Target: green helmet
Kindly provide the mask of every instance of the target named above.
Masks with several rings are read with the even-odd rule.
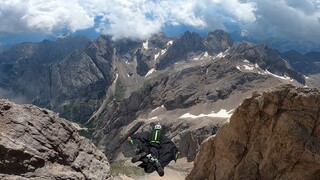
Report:
[[[159,123],[155,125],[154,128],[156,130],[162,130],[162,128],[160,124],[161,123]]]
[[[155,125],[153,130],[152,131],[152,136],[151,143],[155,143],[159,144],[160,142],[161,135],[161,131],[162,127],[161,127],[160,123],[159,123]]]

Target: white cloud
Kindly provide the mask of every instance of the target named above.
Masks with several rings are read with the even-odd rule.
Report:
[[[162,26],[162,20],[150,18],[145,14],[149,13],[149,9],[147,8],[150,4],[140,0],[115,0],[111,1],[107,1],[106,5],[107,9],[101,9],[102,11],[97,13],[103,16],[99,23],[97,30],[102,33],[112,35],[114,39],[126,38],[145,39],[151,35],[160,31]],[[95,10],[99,10],[97,7]]]
[[[154,33],[160,32],[162,28],[167,25],[186,25],[201,29],[209,28],[211,29],[220,28],[224,28],[222,24],[223,20],[230,20],[245,23],[255,21],[256,18],[254,14],[255,8],[255,3],[242,3],[237,0],[207,0],[203,1],[191,0],[155,0],[151,1],[141,0],[111,0],[106,3],[107,8],[104,9],[94,8],[96,12],[100,10],[99,15],[103,14],[103,17],[100,22],[98,30],[101,32],[111,35],[116,39],[124,37],[134,37],[140,39],[144,39]]]
[[[98,32],[110,35],[115,39],[127,37],[135,39],[145,39],[151,35],[160,31],[165,27],[169,25],[184,25],[206,30],[213,30],[218,28],[227,30],[231,26],[240,30],[246,29],[250,35],[258,37],[280,37],[299,40],[303,39],[316,41],[320,41],[320,33],[317,32],[320,27],[319,19],[320,15],[320,0],[276,0],[271,1],[265,0],[161,0],[0,0],[0,32],[23,32],[30,31],[50,33],[62,29],[68,29],[72,32],[82,29],[90,28],[94,27]]]
[[[66,1],[62,0],[0,0],[0,7],[1,11],[0,16],[0,31],[7,32],[28,32],[32,31],[50,33],[55,30],[58,30],[66,28],[73,32],[77,30],[92,27],[94,24],[94,17],[89,15],[89,14],[83,7],[79,5],[78,1],[74,0],[70,0]]]
[[[317,19],[320,15],[320,11],[316,8],[316,1],[312,0],[301,1],[299,0],[294,1],[292,0],[266,1],[262,0],[256,0],[257,6],[258,8],[255,14],[259,17],[256,23],[250,24],[248,28],[250,30],[250,34],[252,34],[257,37],[261,37],[268,38],[272,37],[275,38],[284,38],[292,40],[301,40],[320,41],[320,32],[319,34],[320,25],[317,21]]]

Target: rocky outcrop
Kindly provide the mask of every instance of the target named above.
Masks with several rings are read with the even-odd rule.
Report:
[[[261,44],[254,44],[245,42],[241,42],[236,44],[230,49],[229,54],[227,57],[231,60],[236,60],[238,59],[245,60],[245,59],[258,66],[263,70],[269,71],[270,72],[279,76],[285,76],[290,77],[296,80],[301,84],[305,84],[305,79],[303,75],[295,70],[288,62],[281,58],[277,51],[265,45]]]
[[[291,85],[287,85],[262,94],[254,93],[252,97],[245,100],[236,110],[232,116],[229,123],[221,127],[215,136],[213,136],[204,141],[196,158],[194,167],[186,179],[190,180],[195,179],[217,179],[221,180],[226,179],[319,179],[320,173],[320,93],[317,89],[301,88],[295,87]]]
[[[18,105],[5,100],[0,100],[0,179],[53,179],[72,179],[76,180],[85,179],[100,180],[110,178],[110,167],[107,158],[86,138],[79,136],[76,128],[70,123],[65,120],[60,118],[50,110],[42,109],[32,105]]]

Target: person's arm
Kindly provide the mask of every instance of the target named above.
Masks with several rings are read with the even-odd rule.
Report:
[[[146,151],[147,152],[148,150],[146,146],[148,144],[149,140],[149,136],[148,132],[143,132],[134,134],[133,135],[128,137],[127,139],[129,143],[130,144],[136,148],[138,152],[142,151]]]
[[[149,140],[149,133],[147,132],[141,132],[139,133],[133,134],[131,137],[132,140],[133,138],[133,142],[135,140],[138,140],[142,142],[148,142]]]

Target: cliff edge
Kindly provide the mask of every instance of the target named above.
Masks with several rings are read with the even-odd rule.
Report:
[[[33,105],[20,105],[4,100],[0,100],[0,179],[33,179],[37,180],[43,179],[78,180],[82,179],[99,180],[110,178],[110,167],[107,159],[103,153],[99,151],[88,139],[80,136],[73,124],[61,118],[56,114],[46,109],[39,108]]]
[[[291,85],[286,85],[261,94],[253,93],[252,97],[245,100],[236,110],[230,119],[229,123],[222,126],[215,136],[210,137],[202,143],[200,150],[196,158],[194,167],[187,177],[186,180],[201,179],[217,179],[221,180],[228,179],[316,179],[320,177],[320,94],[317,89],[301,88],[295,87]]]

